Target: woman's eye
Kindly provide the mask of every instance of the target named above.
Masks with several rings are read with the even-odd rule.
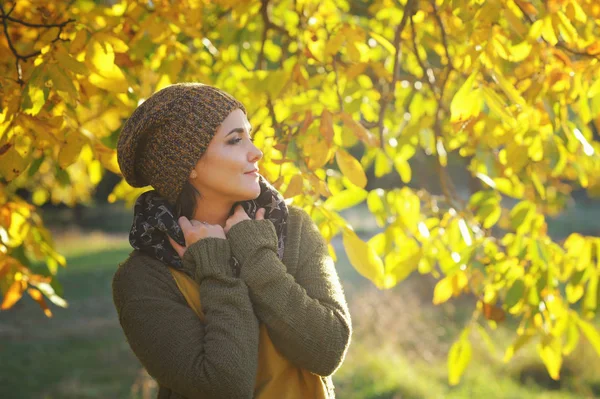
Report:
[[[236,144],[241,141],[242,141],[242,138],[237,138],[230,140],[228,143],[232,145]],[[254,137],[250,137],[249,140],[253,142],[254,142]]]

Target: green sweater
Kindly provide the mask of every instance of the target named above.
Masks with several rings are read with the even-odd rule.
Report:
[[[200,286],[200,297],[205,318],[203,323],[188,305],[166,265],[160,261],[138,251],[133,251],[125,262],[120,265],[113,278],[113,297],[121,325],[132,350],[148,372],[159,384],[159,398],[252,398],[255,381],[258,357],[259,322],[264,323],[275,347],[295,365],[322,376],[333,394],[331,376],[344,359],[351,338],[351,319],[333,261],[329,255],[325,241],[309,215],[300,208],[290,205],[283,263],[277,256],[277,237],[273,224],[267,220],[247,220],[234,225],[227,234],[227,239],[205,238],[191,245],[183,256],[184,268],[190,271]],[[241,262],[241,274],[239,278],[233,276],[229,263],[232,254]]]

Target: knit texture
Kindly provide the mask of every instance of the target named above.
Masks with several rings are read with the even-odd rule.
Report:
[[[133,351],[151,376],[156,379],[160,387],[160,398],[252,398],[256,374],[259,330],[259,322],[266,325],[270,338],[278,351],[297,366],[321,376],[330,388],[331,376],[343,361],[351,338],[351,319],[339,279],[325,242],[313,221],[302,209],[292,206],[289,210],[288,235],[282,262],[277,255],[277,237],[273,224],[266,220],[247,220],[234,225],[227,234],[227,240],[213,238],[200,240],[191,246],[183,257],[184,267],[194,269],[193,276],[200,286],[200,297],[205,318],[203,323],[188,305],[165,264],[136,250],[118,269],[113,280],[113,297],[121,325]],[[227,261],[229,255],[235,255],[243,265],[240,278],[233,277]],[[334,397],[332,387],[330,397]]]
[[[137,107],[125,124],[119,136],[117,147],[117,159],[124,178],[132,187],[152,186],[173,205],[175,203],[191,171],[207,148],[217,129],[231,112],[238,108],[245,112],[244,106],[232,96],[217,88],[199,83],[179,83],[167,87],[155,93]]]

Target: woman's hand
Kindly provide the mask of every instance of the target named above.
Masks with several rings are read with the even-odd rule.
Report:
[[[227,219],[224,229],[226,235],[230,229],[236,224],[242,221],[247,220],[251,220],[245,211],[242,205],[238,205],[235,209],[234,213]],[[256,216],[255,220],[263,220],[266,210],[265,208],[261,208],[256,212]]]
[[[172,246],[182,259],[187,248],[196,242],[204,238],[212,237],[226,239],[224,228],[219,225],[213,225],[195,220],[188,220],[184,215],[177,220],[182,230],[185,238],[186,246],[184,247],[180,245],[167,235],[168,238]]]

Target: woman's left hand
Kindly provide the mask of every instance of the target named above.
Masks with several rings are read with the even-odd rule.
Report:
[[[227,219],[224,229],[226,235],[230,229],[236,224],[242,221],[247,220],[251,220],[245,211],[242,205],[238,205],[235,209],[234,213]],[[265,208],[261,208],[257,210],[255,220],[263,220],[266,210]]]

